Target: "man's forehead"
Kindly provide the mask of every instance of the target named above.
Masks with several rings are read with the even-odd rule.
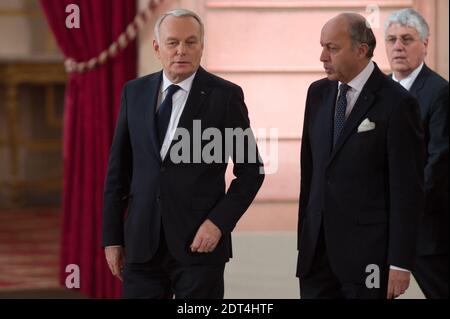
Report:
[[[416,28],[410,26],[397,24],[394,24],[390,25],[387,31],[388,34],[396,34],[405,35],[418,33],[418,30],[417,32]]]
[[[345,23],[341,21],[337,21],[337,23],[328,23],[322,28],[321,33],[321,39],[331,41],[334,39],[341,38],[348,36],[348,25]]]
[[[340,42],[345,41],[345,40],[348,36],[348,34],[344,31],[346,30],[333,29],[330,29],[326,30],[322,30],[320,40],[321,45],[326,45]]]
[[[194,18],[190,17],[181,17],[184,18],[191,18],[193,21],[191,25],[187,27],[186,26],[180,27],[175,27],[172,23],[171,25],[170,20],[167,24],[165,20],[161,23],[160,29],[160,34],[165,37],[180,37],[187,38],[195,36],[193,37],[199,37],[200,35],[200,26],[196,20]],[[177,17],[172,17],[174,18],[179,18]]]
[[[336,41],[334,41],[330,39],[321,39],[320,42],[321,45],[324,46],[335,44],[336,44]]]
[[[200,28],[200,24],[199,23],[194,17],[190,16],[179,16],[181,17],[173,16],[168,16],[161,22],[160,27],[160,28],[164,28],[164,27],[177,22],[185,22],[189,21],[193,26]]]

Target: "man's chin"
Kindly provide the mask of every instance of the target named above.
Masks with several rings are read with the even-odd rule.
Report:
[[[405,61],[401,60],[394,60],[391,64],[393,69],[400,68],[400,69],[404,69],[408,67],[408,65]]]
[[[410,69],[407,65],[401,64],[394,64],[391,68],[393,72],[405,72],[409,70]]]
[[[336,81],[338,80],[336,74],[333,73],[329,74],[327,73],[326,75],[329,80],[332,81]]]
[[[177,70],[177,72],[173,72],[174,79],[176,79],[178,83],[186,79],[191,76],[194,72],[195,71],[191,70],[184,72],[180,72],[180,70]]]

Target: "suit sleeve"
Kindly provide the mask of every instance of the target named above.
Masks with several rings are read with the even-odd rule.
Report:
[[[127,121],[127,110],[126,87],[124,87],[122,94],[120,111],[117,123],[110,152],[106,177],[104,191],[103,220],[103,239],[102,246],[120,245],[124,245],[123,226],[123,217],[127,206],[132,172],[132,153]]]
[[[448,197],[442,196],[442,192],[446,189],[448,190],[448,179],[449,135],[449,87],[447,83],[439,92],[437,96],[430,106],[430,111],[426,120],[427,127],[429,134],[429,139],[427,147],[427,159],[425,167],[425,178],[426,206],[425,211],[430,213],[437,210],[443,210],[449,204],[442,201],[448,201]]]
[[[300,235],[302,226],[301,224],[308,205],[310,190],[311,178],[312,178],[311,174],[313,170],[311,147],[309,135],[309,112],[311,100],[311,88],[309,88],[306,102],[303,125],[303,130],[301,140],[300,167],[300,192],[299,201],[298,224],[298,233],[297,248],[299,248]]]
[[[239,143],[239,139],[235,139],[236,143],[226,138],[225,143],[229,152],[234,164],[233,169],[234,177],[227,192],[220,202],[214,208],[208,218],[224,233],[230,233],[234,228],[238,221],[248,208],[255,197],[264,180],[264,176],[263,164],[258,151],[255,138],[250,126],[247,108],[244,101],[244,95],[242,89],[238,87],[233,89],[227,105],[225,124],[226,129],[232,129],[236,132],[244,131],[246,137],[244,143]]]
[[[424,175],[423,171],[425,152],[423,130],[420,117],[419,105],[413,97],[409,96],[402,99],[399,104],[394,106],[388,126],[387,139],[390,203],[389,228],[388,255],[388,264],[407,269],[413,269],[416,247],[416,241],[419,222],[424,210]]]

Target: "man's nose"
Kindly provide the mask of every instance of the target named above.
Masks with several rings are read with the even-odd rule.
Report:
[[[177,48],[177,54],[180,55],[184,55],[186,52],[186,44],[185,44],[182,42],[181,41]]]
[[[320,56],[320,60],[321,62],[325,62],[329,60],[329,56],[325,49],[326,48],[322,49],[321,55]]]

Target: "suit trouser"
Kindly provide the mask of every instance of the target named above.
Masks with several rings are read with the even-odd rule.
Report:
[[[145,263],[125,263],[123,273],[123,298],[171,299],[174,297],[178,299],[222,299],[224,294],[224,271],[225,263],[210,265],[184,265],[178,261],[170,254],[162,230],[162,233],[158,250],[153,258],[149,261]]]
[[[322,224],[317,244],[315,256],[312,263],[309,273],[299,278],[300,288],[300,295],[302,299],[386,299],[387,291],[387,278],[386,271],[381,269],[380,288],[367,288],[364,282],[355,283],[351,282],[341,282],[334,273],[329,262]]]
[[[430,299],[447,299],[449,296],[449,256],[447,252],[446,254],[436,255],[417,256],[413,273],[413,275],[425,296]]]

